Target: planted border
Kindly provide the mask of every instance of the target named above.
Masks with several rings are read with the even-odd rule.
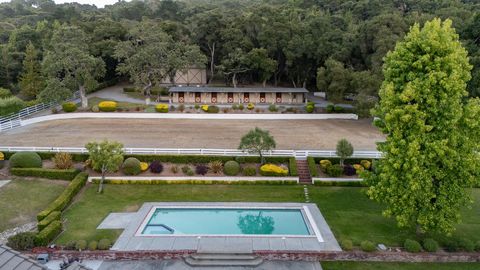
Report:
[[[11,168],[10,171],[11,174],[16,176],[31,177],[35,177],[51,179],[60,180],[67,180],[72,181],[81,171],[77,169],[71,169],[63,170],[55,169],[33,168]]]
[[[147,180],[109,179],[105,179],[104,184],[116,184],[149,185],[159,185],[182,184],[186,184],[188,185],[193,184],[212,185],[217,184],[222,185],[296,185],[298,181],[294,180],[257,180],[253,181],[243,180],[233,181],[225,180],[157,180],[153,179],[151,180]],[[100,179],[93,179],[92,182],[98,184],[100,181]]]
[[[50,214],[37,224],[38,231],[42,231],[45,228],[51,223],[56,220],[60,221],[61,217],[61,212],[59,211],[54,211],[50,213]]]
[[[319,175],[319,173],[316,165],[315,158],[311,157],[307,157],[307,160],[310,173],[312,177],[318,177]]]

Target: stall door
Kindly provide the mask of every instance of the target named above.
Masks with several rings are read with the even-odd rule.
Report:
[[[228,93],[228,103],[233,103],[234,101],[234,97],[233,93]]]
[[[276,93],[276,103],[282,103],[282,93]]]
[[[266,103],[266,97],[265,93],[260,93],[260,103]]]
[[[250,101],[249,97],[249,93],[244,93],[244,103],[249,103]]]
[[[211,93],[211,103],[217,103],[217,93],[215,92],[213,93]]]
[[[201,93],[197,92],[195,94],[195,101],[196,103],[200,103],[201,101]]]
[[[180,103],[184,103],[184,99],[185,101],[184,96],[184,92],[179,92],[178,95],[179,95],[178,98],[178,102]]]

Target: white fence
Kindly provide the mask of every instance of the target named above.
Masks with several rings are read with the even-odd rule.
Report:
[[[33,114],[55,107],[59,105],[58,103],[52,102],[50,103],[40,103],[33,106],[27,107],[21,110],[17,113],[8,115],[0,118],[0,131],[7,130],[23,125],[21,120]],[[80,94],[77,90],[70,99],[66,100],[66,102],[71,101],[76,101],[80,98]]]
[[[255,156],[255,154],[251,154],[235,149],[194,149],[166,148],[124,148],[125,154],[152,154],[175,155],[201,155],[224,156]],[[338,157],[335,150],[273,150],[262,153],[266,156],[309,157],[307,156],[318,157]],[[82,147],[14,147],[0,146],[0,151],[9,152],[58,152],[81,153],[87,153],[86,149]],[[377,151],[355,151],[351,157],[352,158],[381,158],[381,153]]]

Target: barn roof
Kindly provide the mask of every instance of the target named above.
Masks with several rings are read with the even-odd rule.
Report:
[[[272,87],[265,88],[239,87],[235,88],[231,87],[215,87],[201,86],[197,87],[189,86],[178,86],[169,88],[169,92],[173,93],[178,92],[197,92],[206,93],[210,92],[225,93],[262,93],[260,92],[267,93],[309,93],[305,88],[294,88]]]

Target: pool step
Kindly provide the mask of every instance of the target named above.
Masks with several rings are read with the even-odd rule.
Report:
[[[201,253],[199,254],[194,254],[190,256],[185,258],[186,264],[193,266],[206,266],[215,267],[238,266],[242,266],[255,267],[259,265],[263,262],[262,258],[253,255],[243,254],[225,254],[207,253],[203,254]]]

